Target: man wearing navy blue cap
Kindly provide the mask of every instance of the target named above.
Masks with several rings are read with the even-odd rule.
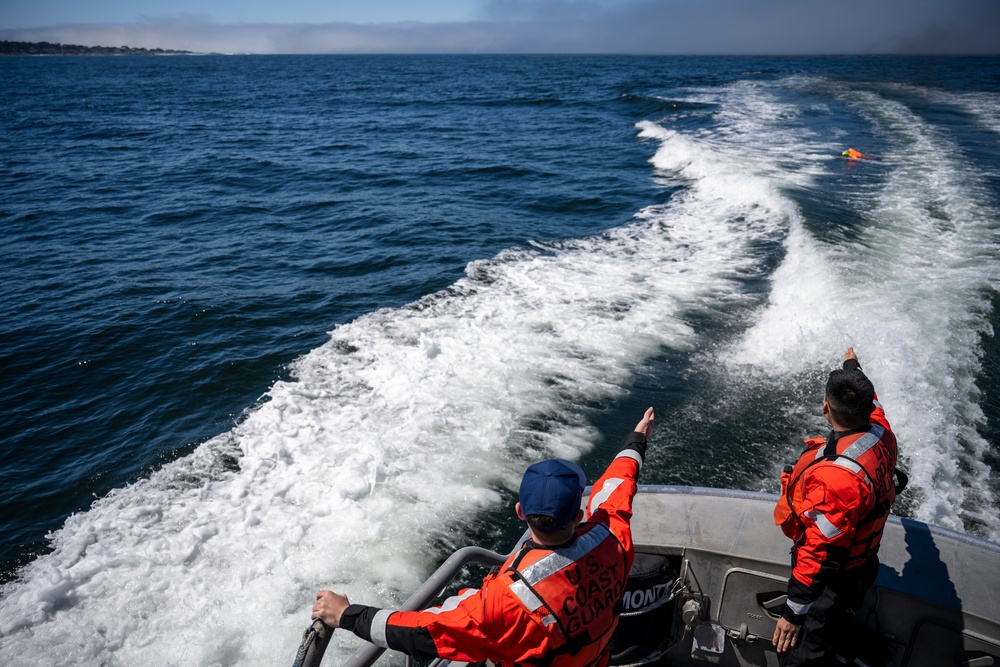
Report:
[[[465,589],[439,607],[402,613],[349,603],[346,597],[329,591],[319,591],[312,615],[334,628],[340,627],[380,646],[402,651],[423,661],[438,657],[461,662],[491,661],[502,666],[543,664],[547,667],[603,667],[609,660],[608,644],[618,621],[615,606],[622,594],[635,555],[630,526],[632,503],[655,416],[650,407],[631,434],[626,435],[619,453],[593,487],[585,510],[581,505],[586,478],[577,464],[557,458],[530,465],[522,478],[515,512],[528,525],[530,537],[499,569],[486,576],[481,589]]]

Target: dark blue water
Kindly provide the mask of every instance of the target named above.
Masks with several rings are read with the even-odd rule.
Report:
[[[425,516],[450,526],[431,536],[433,554],[469,540],[503,543],[515,528],[506,505],[521,464],[549,453],[574,456],[594,475],[646,405],[656,406],[660,423],[643,482],[775,490],[775,472],[804,436],[823,430],[817,409],[824,375],[854,344],[894,423],[915,485],[899,512],[995,539],[999,536],[1000,353],[994,335],[1000,313],[1000,58],[332,57],[219,57],[9,58],[0,60],[2,223],[0,329],[0,416],[0,572],[9,585],[0,631],[50,628],[66,606],[92,620],[117,603],[109,589],[75,578],[83,565],[128,581],[122,542],[146,555],[192,533],[197,546],[155,564],[225,579],[224,556],[206,557],[204,544],[280,551],[291,578],[279,605],[296,628],[294,596],[329,573],[302,574],[320,541],[306,522],[260,514],[244,525],[275,534],[229,536],[221,507],[321,506],[331,492],[345,499],[328,509],[354,531],[378,525],[375,541],[395,555],[426,547],[386,505],[420,503],[431,486],[459,480],[465,494]],[[102,629],[109,638],[75,657],[128,662],[154,646],[129,639],[142,626]],[[268,662],[268,650],[206,652],[191,664]],[[189,600],[171,593],[158,611],[184,628]],[[179,528],[130,530],[183,507]],[[299,531],[297,566],[277,536]],[[878,158],[849,162],[838,155],[850,145]],[[311,480],[328,463],[346,476]],[[240,493],[211,495],[233,480],[243,480]],[[372,586],[407,586],[375,572]],[[316,442],[324,463],[304,464]],[[261,573],[239,576],[244,591]]]
[[[2,61],[9,101],[4,110],[4,251],[3,373],[16,386],[4,394],[3,536],[5,569],[42,548],[44,535],[72,512],[224,429],[283,373],[284,364],[324,341],[330,328],[379,307],[399,306],[454,282],[468,262],[532,240],[584,235],[627,221],[637,208],[656,200],[643,147],[635,140],[629,111],[615,62],[590,61],[583,73],[561,59],[269,58],[14,59]],[[548,75],[528,77],[541,66]]]

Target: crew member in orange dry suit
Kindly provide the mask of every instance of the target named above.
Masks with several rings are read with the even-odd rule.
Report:
[[[782,496],[775,508],[775,522],[794,543],[787,601],[772,640],[780,654],[789,651],[785,666],[855,664],[854,656],[863,639],[849,621],[877,576],[879,563],[877,555],[881,536],[892,502],[905,484],[905,475],[896,470],[897,443],[871,382],[864,374],[852,347],[844,355],[843,367],[829,374],[822,411],[833,430],[827,438],[817,437],[806,440],[807,447],[794,467],[788,465],[782,475]]]
[[[319,591],[312,615],[333,628],[343,628],[381,647],[398,650],[425,661],[437,657],[466,662],[489,660],[500,665],[542,665],[546,667],[603,667],[609,660],[608,644],[618,620],[615,607],[624,589],[634,556],[630,525],[632,503],[655,416],[650,407],[634,430],[624,438],[622,449],[593,487],[586,520],[581,504],[586,477],[573,462],[556,459],[530,465],[522,479],[515,513],[527,523],[531,537],[496,570],[487,575],[480,589],[465,589],[439,607],[418,611],[391,611],[350,603],[346,597],[330,591]]]

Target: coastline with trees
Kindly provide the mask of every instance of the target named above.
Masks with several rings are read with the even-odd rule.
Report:
[[[6,56],[33,55],[186,55],[195,53],[190,51],[157,48],[151,49],[138,47],[120,46],[116,47],[71,45],[47,42],[34,42],[0,41],[0,55]]]

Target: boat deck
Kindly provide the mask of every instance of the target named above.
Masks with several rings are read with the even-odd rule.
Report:
[[[677,627],[684,606],[680,598],[672,634],[674,642],[662,658],[667,665],[779,665],[778,657],[770,643],[790,572],[789,557],[790,543],[771,520],[776,495],[686,487],[643,487],[634,504],[633,535],[637,551],[678,557],[688,592],[704,601],[705,615],[693,628]],[[897,667],[984,667],[1000,664],[1000,545],[893,515],[886,526],[880,552],[881,567],[875,586],[869,592],[858,618],[868,629],[883,638]],[[725,637],[720,654],[697,649],[694,630],[702,623],[714,625]]]
[[[629,636],[624,649],[618,634],[612,644],[612,664],[685,667],[711,664],[736,667],[780,667],[780,659],[770,641],[783,604],[789,572],[790,542],[773,523],[772,514],[777,495],[690,487],[642,486],[634,502],[633,537],[640,558],[669,564],[669,582],[655,587],[656,593],[631,591],[636,567],[626,592],[630,602],[643,601],[643,608],[623,612],[618,633]],[[1000,545],[893,515],[885,527],[880,554],[881,570],[858,616],[858,632],[879,638],[881,659],[867,659],[867,667],[1000,667]],[[467,562],[500,564],[505,556],[469,546],[450,557],[401,608],[412,609],[426,607]],[[369,644],[358,651],[343,667],[369,667],[383,651]],[[435,661],[431,667],[447,667],[444,661]]]

